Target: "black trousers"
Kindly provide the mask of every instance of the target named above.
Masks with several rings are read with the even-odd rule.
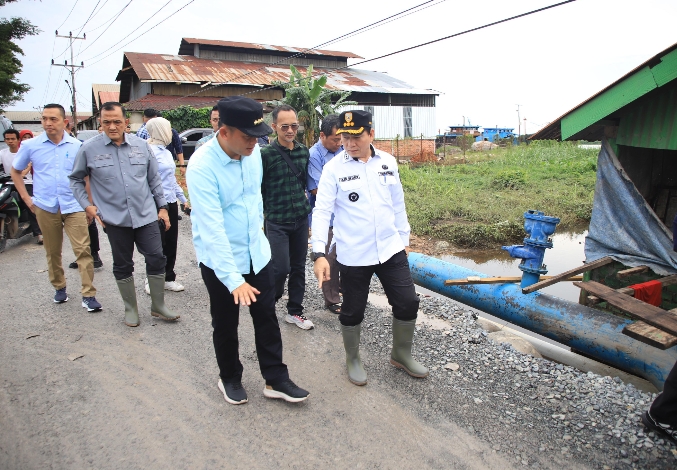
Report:
[[[19,208],[22,214],[26,213],[28,215],[28,219],[33,236],[37,236],[42,234],[41,230],[37,221],[36,215],[31,211],[28,208],[24,202],[20,197],[18,200]],[[32,183],[24,184],[29,196],[33,196],[33,187]],[[23,217],[20,218],[23,219]]]
[[[165,273],[166,258],[163,253],[160,230],[157,222],[155,221],[137,228],[106,225],[104,231],[108,236],[112,251],[113,261],[113,272],[116,280],[127,279],[133,275],[134,269],[133,253],[135,243],[139,252],[144,256],[146,264],[146,273],[151,276]]]
[[[419,306],[419,299],[416,293],[405,251],[403,250],[382,264],[367,266],[345,266],[339,262],[339,269],[343,294],[343,302],[339,319],[340,323],[345,326],[354,326],[360,324],[363,320],[369,292],[369,287],[372,276],[376,274],[381,282],[395,318],[404,321],[416,320]]]
[[[252,272],[244,276],[245,282],[260,291],[256,302],[252,303],[249,308],[254,327],[256,350],[261,373],[268,385],[274,385],[289,379],[287,367],[282,361],[282,340],[275,309],[273,265],[270,263],[257,274]],[[238,330],[240,305],[234,303],[234,297],[228,289],[218,278],[212,269],[200,263],[201,273],[210,298],[210,311],[212,318],[214,348],[222,382],[241,382],[243,367],[239,359],[239,350]]]
[[[174,203],[168,203],[167,207],[170,223],[170,229],[164,232],[162,239],[162,244],[163,252],[166,258],[165,277],[166,282],[176,281],[176,275],[174,269],[177,255],[178,235],[178,203]]]
[[[655,399],[650,408],[651,416],[661,423],[677,427],[677,362],[670,372],[664,384],[663,392]]]
[[[305,265],[308,249],[308,217],[304,216],[292,223],[286,223],[282,224],[266,221],[265,226],[265,232],[270,244],[275,278],[275,301],[279,300],[283,295],[285,280],[289,274],[288,287],[289,299],[287,305],[289,315],[301,315],[303,311],[303,300],[305,292]]]
[[[99,234],[97,226],[96,219],[93,219],[91,223],[88,226],[88,230],[90,238],[90,245],[91,253],[93,256],[100,251],[100,247]]]

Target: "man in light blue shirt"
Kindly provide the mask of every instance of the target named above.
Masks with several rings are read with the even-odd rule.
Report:
[[[64,108],[58,104],[47,104],[42,113],[42,124],[45,132],[36,138],[23,142],[12,164],[11,175],[17,190],[29,209],[36,214],[37,221],[43,233],[50,280],[56,291],[54,298],[54,303],[63,303],[67,301],[66,282],[62,262],[63,230],[68,235],[75,255],[81,278],[82,307],[87,308],[89,312],[100,311],[102,305],[95,300],[96,290],[93,285],[94,267],[91,253],[87,218],[83,209],[71,191],[69,177],[81,142],[65,133],[66,123]],[[27,192],[21,173],[31,162],[33,169],[33,199]]]
[[[336,134],[339,124],[339,116],[335,114],[329,114],[322,121],[318,142],[310,148],[310,158],[308,167],[307,186],[311,207],[314,208],[318,185],[324,166],[343,150],[341,143],[341,136]],[[326,308],[337,315],[341,313],[339,271],[337,261],[336,248],[335,243],[332,247],[333,231],[333,214],[332,216],[329,229],[327,247],[325,252],[330,268],[330,280],[322,284],[322,290]]]
[[[196,151],[190,160],[187,172],[187,183],[193,208],[191,215],[194,245],[204,282],[209,292],[215,353],[220,372],[219,388],[227,402],[235,405],[247,403],[247,395],[241,383],[243,369],[238,352],[238,327],[240,306],[248,305],[255,329],[256,351],[261,372],[266,382],[263,395],[270,398],[280,398],[290,402],[301,402],[310,394],[290,381],[287,367],[282,361],[282,341],[275,309],[275,288],[270,246],[263,232],[263,207],[261,189],[263,171],[260,152],[255,138],[273,132],[263,121],[263,106],[254,100],[242,97],[231,97],[219,101],[217,106],[221,123],[217,135]]]

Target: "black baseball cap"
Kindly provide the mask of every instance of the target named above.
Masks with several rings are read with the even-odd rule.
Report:
[[[220,99],[217,104],[220,122],[224,124],[236,128],[249,136],[260,137],[271,134],[274,131],[263,121],[263,109],[262,104],[250,98],[238,96],[234,96]]]
[[[358,135],[365,131],[365,129],[372,129],[372,113],[362,110],[351,110],[342,112],[339,117],[339,126],[335,134],[348,133],[354,135]]]

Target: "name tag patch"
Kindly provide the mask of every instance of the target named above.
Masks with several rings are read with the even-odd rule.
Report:
[[[383,172],[378,172],[378,175],[382,177],[390,176],[394,176],[394,171],[381,171]]]
[[[340,183],[347,182],[360,179],[360,176],[358,175],[350,175],[352,176],[340,177],[339,180]]]

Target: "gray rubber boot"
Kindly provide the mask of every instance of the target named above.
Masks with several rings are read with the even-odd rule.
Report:
[[[133,276],[122,280],[116,280],[125,308],[125,324],[131,327],[135,327],[140,324],[137,303],[134,280]]]
[[[164,296],[165,274],[160,274],[158,275],[147,275],[148,283],[150,291],[151,300],[151,315],[169,321],[174,321],[180,318],[180,315],[174,313],[167,308],[164,301]]]
[[[404,370],[410,375],[417,378],[423,378],[428,376],[429,372],[427,368],[412,358],[411,352],[415,327],[415,320],[403,321],[393,318],[392,330],[393,332],[393,347],[391,353],[390,363],[396,367]]]
[[[350,382],[358,386],[366,385],[367,381],[367,375],[362,363],[359,353],[359,347],[361,331],[361,325],[351,326],[345,326],[341,324],[341,328],[346,356],[346,361]]]

